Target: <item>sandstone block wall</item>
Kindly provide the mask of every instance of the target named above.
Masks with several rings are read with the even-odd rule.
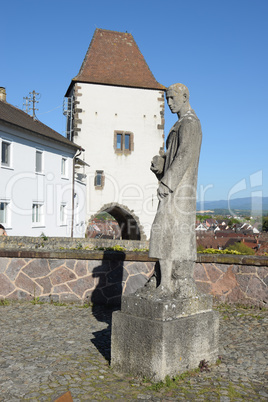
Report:
[[[41,301],[77,302],[79,303],[92,302],[96,304],[120,304],[121,295],[132,293],[139,287],[143,286],[151,275],[154,267],[154,262],[142,262],[100,259],[95,260],[89,259],[42,258],[11,258],[5,257],[0,259],[0,298],[6,298],[12,300],[32,300],[34,297]]]
[[[0,249],[0,299],[21,300],[31,300],[38,297],[40,301],[69,302],[83,303],[90,302],[97,304],[120,304],[121,294],[129,294],[134,292],[140,287],[144,285],[153,272],[155,260],[148,258],[148,253],[123,253],[79,250],[59,251],[23,250]],[[254,257],[219,255],[199,255],[194,274],[197,286],[202,292],[212,294],[216,300],[221,302],[260,306],[267,306],[268,300],[268,257]]]
[[[228,263],[207,262],[197,263],[195,269],[194,276],[198,289],[202,292],[212,294],[215,298],[216,301],[224,303],[233,303],[251,306],[268,307],[268,266],[246,265],[234,264],[226,262]]]

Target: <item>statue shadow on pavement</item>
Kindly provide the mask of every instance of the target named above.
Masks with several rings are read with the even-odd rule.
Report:
[[[109,363],[111,359],[111,333],[112,313],[117,310],[120,310],[121,306],[121,300],[123,291],[124,281],[123,275],[124,269],[125,253],[116,251],[104,251],[103,258],[99,266],[95,267],[93,270],[93,278],[97,278],[97,284],[91,296],[91,302],[93,303],[92,312],[95,318],[100,322],[106,323],[108,325],[103,327],[103,329],[99,331],[93,332],[94,338],[91,340],[94,345]]]

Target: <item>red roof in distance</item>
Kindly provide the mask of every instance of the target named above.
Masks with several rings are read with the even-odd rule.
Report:
[[[134,39],[132,34],[100,29],[96,29],[89,47],[79,72],[77,76],[71,82],[81,82],[128,87],[151,89],[165,90],[165,87],[156,81]]]

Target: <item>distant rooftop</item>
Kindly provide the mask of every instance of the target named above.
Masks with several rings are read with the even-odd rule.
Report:
[[[54,141],[59,142],[73,148],[80,149],[82,148],[75,144],[57,132],[37,120],[35,120],[29,115],[20,109],[13,106],[5,101],[0,100],[0,122],[1,122],[21,128],[31,132],[31,134],[38,135]]]
[[[79,72],[77,76],[71,82],[80,82],[100,84],[139,88],[165,90],[165,87],[156,81],[134,39],[132,34],[100,29],[96,29],[89,47]]]

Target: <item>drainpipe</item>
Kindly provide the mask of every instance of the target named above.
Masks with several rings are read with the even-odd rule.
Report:
[[[73,238],[74,226],[74,207],[75,189],[75,162],[76,158],[80,156],[82,152],[82,150],[84,149],[80,148],[79,153],[74,155],[73,160],[73,165],[72,182],[72,210],[71,227],[71,238]]]

